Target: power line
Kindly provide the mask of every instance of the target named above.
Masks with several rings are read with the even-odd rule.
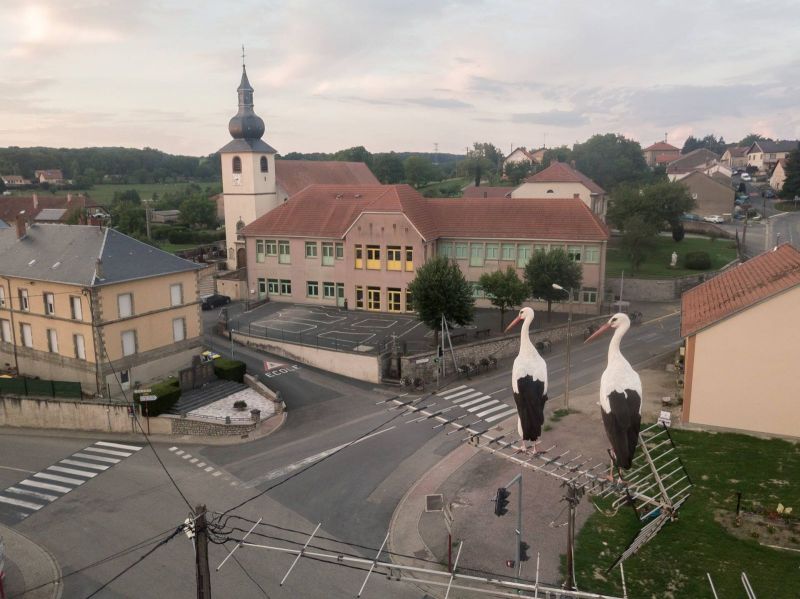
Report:
[[[257,587],[258,587],[261,592],[266,599],[271,599],[267,593],[262,586],[258,583],[241,563],[235,555],[231,556],[243,572],[253,583]]]

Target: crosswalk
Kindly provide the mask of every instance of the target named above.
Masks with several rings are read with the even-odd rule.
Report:
[[[13,485],[0,492],[0,521],[9,524],[18,523],[47,505],[80,486],[127,458],[141,450],[143,446],[102,441],[97,442],[75,453]]]
[[[479,391],[465,385],[461,385],[438,393],[437,395],[464,410],[476,418],[481,419],[490,424],[500,421],[516,413],[516,408]]]

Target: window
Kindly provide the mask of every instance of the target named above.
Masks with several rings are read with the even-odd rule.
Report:
[[[77,359],[86,360],[85,347],[85,343],[83,335],[79,334],[74,334],[73,336],[74,354]]]
[[[47,329],[48,351],[52,353],[58,353],[58,343],[57,334],[56,330],[52,329]]]
[[[280,295],[292,295],[292,287],[291,280],[280,280]]]
[[[278,241],[278,249],[279,257],[278,262],[282,264],[290,264],[290,245],[289,241]]]
[[[242,171],[242,162],[240,157],[236,156],[233,158],[232,165],[233,173],[241,173]]]
[[[413,246],[405,246],[405,271],[414,271],[413,250]]]
[[[547,252],[547,245],[545,244],[535,244],[533,247],[533,251],[536,252]]]
[[[406,312],[412,312],[414,311],[412,294],[410,290],[406,289],[405,296],[405,306]]]
[[[276,279],[268,279],[268,290],[270,294],[279,294],[279,281]]]
[[[265,298],[267,291],[267,284],[265,278],[257,278],[257,284],[258,294],[259,298]]]
[[[453,244],[450,242],[440,242],[438,245],[438,255],[448,258],[452,258],[454,254],[453,249]]]
[[[332,282],[323,282],[323,298],[327,299],[331,299],[335,298],[335,284]]]
[[[71,319],[76,320],[82,320],[82,307],[81,298],[76,296],[70,296]]]
[[[584,288],[582,291],[582,296],[581,301],[584,303],[593,303],[591,304],[597,303],[597,288]]]
[[[344,258],[344,244],[338,241],[335,245],[335,258],[338,260],[343,260]]]
[[[398,246],[387,246],[387,270],[394,271],[399,271],[402,269],[401,264],[401,248]]]
[[[5,288],[1,286],[0,287],[0,307],[4,307],[5,305]]]
[[[598,246],[586,246],[584,252],[584,262],[589,263],[599,263],[599,259],[600,249]]]
[[[132,294],[127,293],[118,295],[118,312],[119,318],[129,317],[133,314],[132,299]]]
[[[19,291],[20,309],[23,311],[29,311],[29,300],[28,293],[27,289],[20,289]]]
[[[375,246],[367,245],[367,269],[372,269],[379,270],[381,267],[381,263],[380,246]]]
[[[467,252],[468,248],[466,243],[455,243],[455,259],[467,259]]]
[[[9,320],[3,319],[0,322],[0,341],[11,343],[12,342],[11,333],[11,325]]]
[[[256,263],[263,263],[265,260],[265,240],[256,240]]]
[[[355,302],[356,308],[360,308],[363,309],[364,305],[364,295],[362,286],[355,286]]]
[[[499,260],[499,244],[495,243],[486,243],[486,260]]]
[[[511,261],[515,260],[516,248],[514,244],[507,243],[503,243],[501,251],[501,260]]]
[[[32,339],[32,329],[30,324],[25,323],[21,323],[20,326],[21,337],[23,346],[30,348],[33,346]]]
[[[389,312],[401,312],[401,290],[398,288],[387,288],[387,307]]]
[[[576,262],[580,262],[582,253],[582,246],[567,246],[567,254],[569,259]]]
[[[170,292],[171,306],[179,306],[183,304],[183,293],[182,284],[178,283],[170,285]]]
[[[378,311],[381,309],[381,293],[380,288],[376,287],[367,287],[367,310]]]
[[[173,336],[173,341],[178,342],[184,340],[186,337],[186,326],[184,318],[176,318],[172,320]]]
[[[268,172],[268,160],[266,156],[262,156],[260,159],[260,170],[263,174]]]
[[[482,266],[484,263],[484,245],[481,243],[472,243],[470,246],[470,266]]]
[[[136,353],[136,331],[125,331],[121,333],[122,349],[123,356],[132,355]]]
[[[318,282],[314,281],[307,281],[307,297],[318,297],[319,293]]]
[[[305,258],[316,258],[318,255],[318,249],[317,242],[305,242]],[[288,250],[286,253],[288,254]]]
[[[49,315],[53,315],[55,313],[54,302],[54,293],[45,292],[44,295],[44,304],[45,314]]]
[[[334,263],[334,244],[331,242],[322,242],[322,266],[332,266]]]
[[[265,252],[267,256],[277,256],[277,244],[276,240],[264,240]]]
[[[355,260],[354,267],[357,269],[363,269],[363,249],[362,245],[355,245]]]

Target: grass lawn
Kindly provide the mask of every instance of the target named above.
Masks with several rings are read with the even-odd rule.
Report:
[[[775,209],[778,210],[790,212],[791,211],[800,211],[800,203],[797,203],[792,200],[787,200],[785,201],[777,202],[775,205]]]
[[[737,492],[742,492],[742,509],[749,512],[759,505],[774,511],[779,503],[792,507],[796,515],[800,508],[800,446],[785,441],[758,439],[743,435],[675,430],[671,433],[695,486],[692,495],[680,510],[678,520],[667,524],[657,536],[624,563],[628,596],[639,598],[713,598],[705,574],[710,573],[720,598],[742,598],[746,596],[740,581],[740,573],[745,571],[758,597],[800,597],[800,553],[769,548],[758,543],[774,544],[770,537],[775,535],[767,527],[759,528],[758,539],[743,534],[743,539],[736,538],[715,520],[715,513],[735,513]],[[593,514],[579,533],[576,544],[576,573],[579,589],[622,595],[618,568],[608,575],[605,570],[627,546],[638,530],[638,520],[629,507],[611,518],[598,513]],[[800,521],[794,515],[795,530],[800,530]]]
[[[208,245],[206,244],[195,243],[177,244],[173,244],[168,242],[159,243],[159,248],[163,250],[171,253],[175,253],[179,251],[196,248],[200,245]]]
[[[469,183],[470,178],[457,178],[447,179],[429,184],[421,187],[417,191],[422,195],[426,195],[426,192],[434,194],[426,197],[443,197],[460,196],[462,188]]]
[[[658,236],[656,248],[653,253],[649,255],[636,273],[632,273],[630,262],[621,246],[621,238],[613,237],[609,240],[606,265],[607,269],[606,275],[612,277],[619,276],[624,269],[626,276],[646,278],[665,278],[676,277],[702,273],[700,271],[683,268],[683,259],[686,253],[694,251],[705,251],[709,253],[712,265],[710,271],[717,270],[736,258],[735,244],[733,240],[686,237],[678,243],[674,242],[671,236]],[[678,252],[678,263],[676,268],[669,268],[672,251]]]
[[[90,189],[85,191],[94,202],[103,205],[109,205],[112,201],[115,192],[122,192],[131,189],[135,189],[139,194],[142,199],[150,199],[155,192],[161,196],[166,192],[173,192],[182,190],[191,183],[185,182],[180,183],[129,184],[101,184],[95,185]],[[200,182],[199,185],[203,188],[211,183]]]

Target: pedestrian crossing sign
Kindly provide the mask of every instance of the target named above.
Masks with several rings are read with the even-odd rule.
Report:
[[[264,360],[264,369],[266,372],[280,368],[282,368],[286,366],[286,364],[277,362],[267,361],[269,360]]]

